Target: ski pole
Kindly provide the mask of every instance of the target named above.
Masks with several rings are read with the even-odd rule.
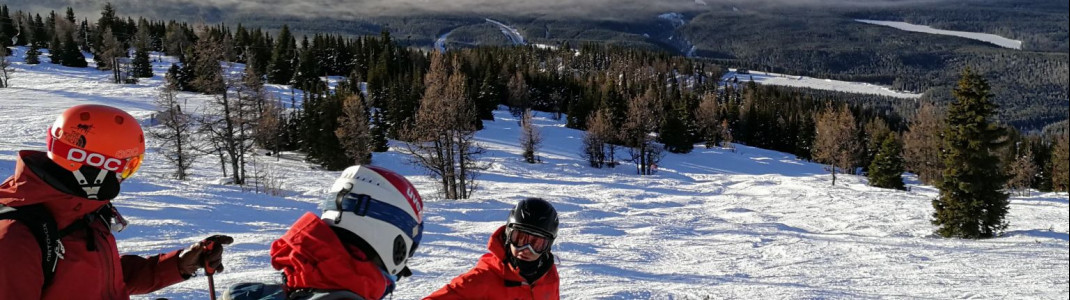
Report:
[[[210,264],[208,260],[208,255],[204,255],[204,266],[205,272],[208,282],[211,300],[216,300],[216,291],[215,291],[213,275],[215,273],[215,269]],[[209,254],[213,250],[215,246],[215,242],[210,240],[205,240],[201,242],[204,249],[203,250],[205,254]]]

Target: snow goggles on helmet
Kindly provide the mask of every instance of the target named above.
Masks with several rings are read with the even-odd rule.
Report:
[[[50,133],[46,140],[48,151],[54,155],[60,155],[67,160],[71,162],[90,166],[104,170],[114,172],[122,179],[126,179],[132,176],[139,169],[144,157],[143,153],[135,156],[124,158],[119,158],[75,147],[63,142],[56,141]],[[69,166],[61,166],[69,170]]]
[[[510,243],[519,250],[526,248],[534,254],[540,255],[548,250],[552,244],[553,240],[549,238],[533,233],[525,231],[519,228],[515,229],[510,227],[507,231],[507,237]]]
[[[367,195],[354,193],[346,193],[344,196],[335,200],[336,209],[343,212],[351,212],[357,215],[373,218],[390,224],[398,228],[409,236],[413,243],[412,247],[409,251],[408,257],[412,256],[419,245],[422,238],[423,224],[414,219],[405,211],[395,206],[373,198]]]

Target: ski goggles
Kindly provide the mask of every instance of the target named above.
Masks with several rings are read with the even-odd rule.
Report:
[[[114,172],[122,179],[126,179],[132,176],[139,169],[144,157],[144,153],[135,156],[124,158],[119,158],[79,148],[74,147],[64,142],[55,141],[51,134],[48,134],[46,141],[48,151],[54,156],[58,156],[71,162],[90,166],[104,170]],[[68,166],[61,166],[72,171]]]
[[[517,229],[509,228],[508,236],[507,237],[510,243],[519,250],[526,248],[534,254],[540,255],[548,250],[552,244],[553,240],[543,236]]]
[[[344,212],[350,212],[360,216],[368,217],[382,221],[392,225],[408,235],[412,241],[413,244],[408,254],[408,258],[413,256],[421,241],[424,224],[410,216],[408,212],[396,206],[373,198],[367,195],[348,192],[344,189],[333,202],[336,210]]]

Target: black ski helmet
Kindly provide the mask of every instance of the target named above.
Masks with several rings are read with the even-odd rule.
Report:
[[[556,210],[549,202],[540,198],[527,198],[518,202],[514,208],[510,211],[508,221],[506,226],[508,230],[518,229],[527,232],[543,236],[551,240],[556,239],[559,222]]]

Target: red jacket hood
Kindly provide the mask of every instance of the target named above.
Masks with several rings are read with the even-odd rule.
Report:
[[[42,203],[51,213],[57,224],[57,228],[64,228],[88,214],[107,204],[110,201],[95,200],[71,195],[60,192],[45,182],[26,166],[23,158],[33,155],[47,155],[43,152],[25,150],[18,153],[14,175],[10,177],[0,185],[0,204],[16,207]]]
[[[309,288],[324,290],[348,290],[368,299],[382,299],[389,282],[384,276],[377,265],[367,260],[365,255],[354,247],[345,247],[330,226],[313,213],[306,213],[292,226],[289,231],[271,245],[270,253],[272,266],[276,269],[285,271],[286,285],[289,290]]]

